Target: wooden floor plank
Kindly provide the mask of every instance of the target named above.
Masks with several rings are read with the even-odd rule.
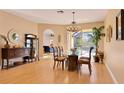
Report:
[[[53,69],[53,60],[49,59],[41,59],[41,61],[37,62],[30,63],[19,66],[12,68],[11,68],[7,70],[5,69],[0,71],[0,83],[3,84],[99,84],[103,83],[106,84],[113,83],[113,81],[106,68],[104,64],[96,63],[92,63],[92,74],[90,77],[89,72],[89,71],[87,66],[83,65],[81,69],[82,69],[81,74],[77,73],[76,71],[74,72],[70,72],[67,70],[62,71],[60,67],[59,67],[54,70]]]

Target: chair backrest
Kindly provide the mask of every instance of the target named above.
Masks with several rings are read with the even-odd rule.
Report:
[[[62,46],[60,47],[61,49],[61,55],[64,56],[64,51]]]
[[[62,51],[63,48],[59,46],[58,47],[56,46],[51,48],[53,49],[53,54],[54,58],[59,56],[63,56],[63,49]]]
[[[58,58],[58,48],[56,47],[52,47],[53,51],[53,55],[54,59],[54,61],[57,56]]]
[[[61,48],[62,47],[58,46],[58,56],[61,56],[62,51],[61,53]]]
[[[57,46],[54,47],[55,52],[55,56],[59,56],[59,51]]]
[[[58,55],[60,56],[64,56],[63,49],[63,47],[62,46],[58,46]]]
[[[91,62],[91,53],[94,48],[95,47],[90,47],[89,54],[89,59]]]
[[[53,57],[55,61],[56,55],[56,51],[55,47],[52,47],[53,51]]]

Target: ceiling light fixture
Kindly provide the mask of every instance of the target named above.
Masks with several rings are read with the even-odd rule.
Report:
[[[76,24],[76,22],[74,20],[74,16],[75,12],[72,12],[73,16],[73,19],[72,24],[67,27],[66,28],[67,31],[72,32],[76,32],[81,31],[82,28]]]
[[[56,12],[60,14],[64,13],[64,11],[63,10],[59,10],[59,11]]]

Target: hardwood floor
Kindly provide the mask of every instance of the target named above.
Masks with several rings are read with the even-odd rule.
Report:
[[[53,62],[52,60],[48,58],[45,58],[38,62],[35,62],[23,65],[8,69],[8,70],[5,69],[0,71],[0,83],[19,84],[33,84],[31,83],[38,84],[52,84],[50,83],[57,84],[78,84],[101,83],[113,83],[113,81],[106,68],[104,64],[94,63],[92,63],[92,74],[90,77],[88,67],[84,65],[82,67],[82,74],[77,73],[76,71],[74,72],[70,72],[66,70],[62,71],[60,67],[59,67],[54,70],[53,69]]]

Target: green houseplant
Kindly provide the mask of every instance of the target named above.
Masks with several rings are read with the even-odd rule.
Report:
[[[103,34],[102,33],[102,32],[104,28],[104,26],[100,26],[99,28],[94,27],[93,29],[92,27],[93,33],[92,40],[96,47],[96,55],[94,56],[95,62],[99,62],[98,53],[98,48],[99,48],[98,44],[101,39],[101,36],[105,35]]]

